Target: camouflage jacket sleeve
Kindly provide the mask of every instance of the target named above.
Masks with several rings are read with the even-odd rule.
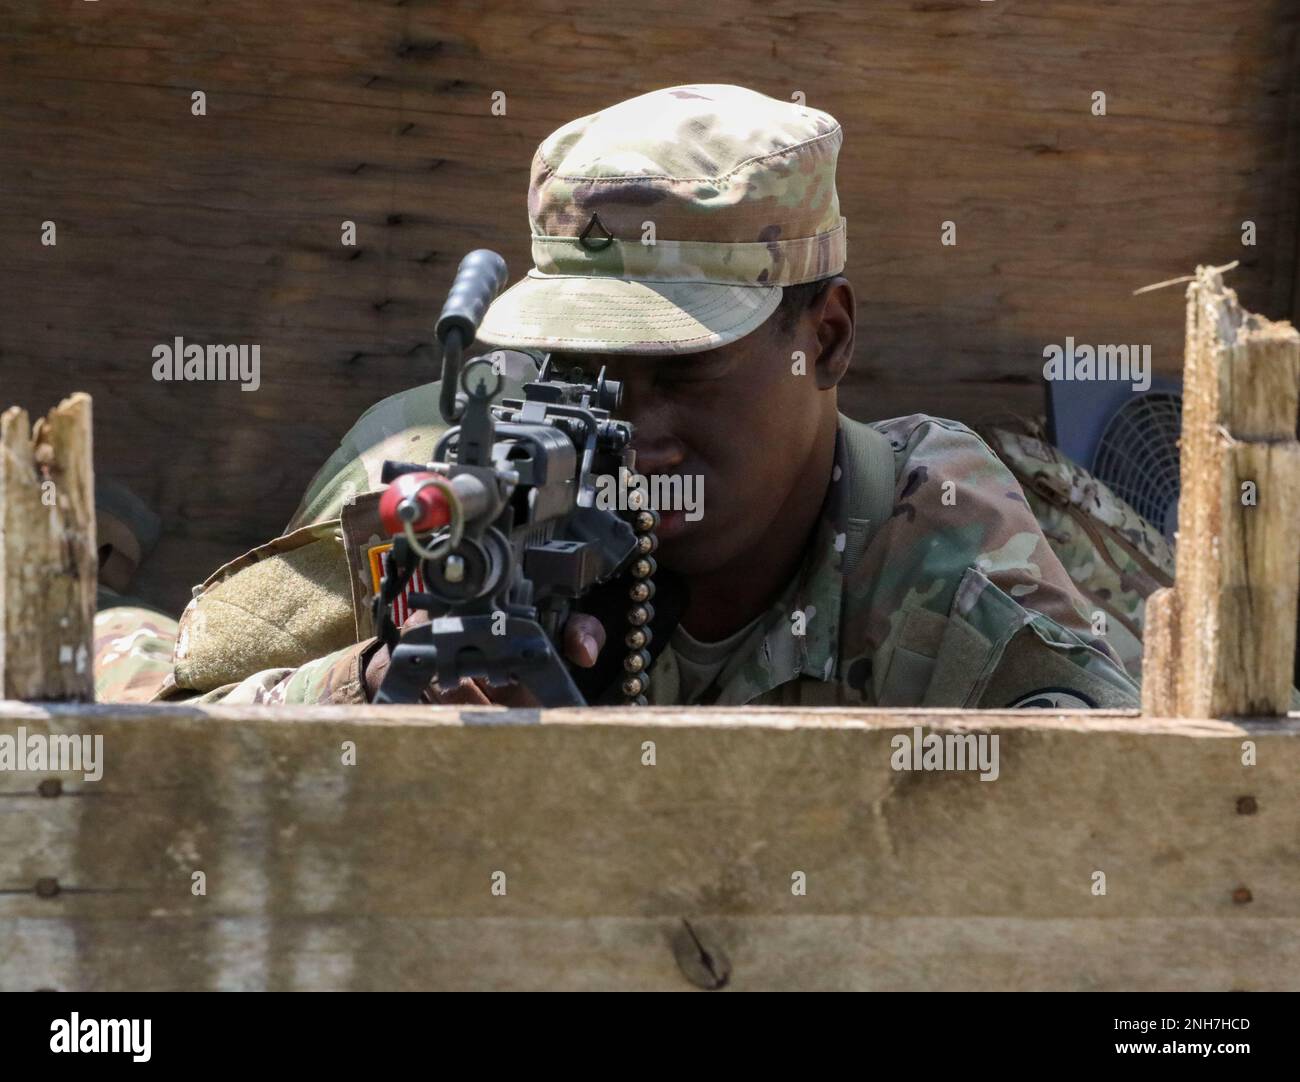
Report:
[[[1071,707],[1136,707],[1138,690],[1103,637],[1093,633],[1092,613],[1045,539],[1019,485],[984,442],[964,425],[932,417],[916,416],[876,425],[896,451],[897,483],[891,516],[878,530],[859,567],[847,576],[848,609],[845,632],[873,654],[872,695],[878,704],[999,708],[1029,705]]]
[[[153,701],[182,701],[203,704],[219,703],[229,705],[259,704],[361,704],[368,702],[364,681],[365,666],[379,644],[372,638],[343,648],[294,668],[272,668],[251,675],[242,680],[193,697],[176,688],[170,677]]]

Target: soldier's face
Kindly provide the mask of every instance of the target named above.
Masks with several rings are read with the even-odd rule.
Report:
[[[623,382],[623,403],[618,415],[633,424],[637,474],[679,474],[694,479],[696,493],[703,492],[697,517],[685,510],[661,510],[659,562],[685,575],[705,575],[753,553],[767,535],[786,533],[782,516],[798,486],[826,486],[829,477],[813,475],[824,457],[813,453],[835,411],[834,385],[813,372],[819,348],[817,325],[807,316],[791,329],[776,315],[744,339],[712,350],[688,355],[644,356],[553,354],[562,370],[576,366],[593,375],[603,363],[610,378]],[[800,366],[796,350],[807,358]]]

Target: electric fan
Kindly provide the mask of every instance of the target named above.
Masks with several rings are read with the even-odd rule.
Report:
[[[1181,394],[1152,391],[1130,399],[1113,414],[1106,425],[1095,452],[1091,472],[1158,529],[1172,545],[1177,527],[1180,464],[1178,443],[1181,427]]]
[[[1049,438],[1071,459],[1083,466],[1159,530],[1172,546],[1177,525],[1180,462],[1178,444],[1181,427],[1181,381],[1157,377],[1147,392],[1133,392],[1130,387],[1109,382],[1048,382]]]

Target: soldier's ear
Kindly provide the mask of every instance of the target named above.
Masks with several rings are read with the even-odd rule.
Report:
[[[852,359],[855,335],[856,303],[852,284],[844,276],[836,276],[830,280],[806,311],[805,316],[815,329],[818,350],[814,373],[818,389],[827,390],[836,386],[846,373]]]

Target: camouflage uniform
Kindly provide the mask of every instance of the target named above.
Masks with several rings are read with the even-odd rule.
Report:
[[[1100,622],[1107,640],[1134,679],[1140,679],[1143,652],[1142,639],[1146,598],[1157,589],[1174,583],[1174,553],[1164,536],[1108,487],[1050,445],[1034,425],[1018,422],[1014,427],[992,426],[980,431],[1020,483],[1043,532],[1078,589],[1096,613],[1105,614]]]
[[[825,505],[801,568],[699,701],[908,706],[1137,705],[1136,687],[1105,643],[1092,640],[1083,602],[1046,542],[1016,482],[978,436],[954,422],[916,416],[867,425],[841,417]],[[481,344],[507,349],[661,355],[704,351],[737,340],[763,324],[778,307],[783,287],[829,277],[845,267],[846,240],[833,177],[843,132],[829,114],[734,87],[703,84],[654,92],[569,123],[544,141],[533,161],[528,207],[535,268],[492,304],[479,330]],[[284,536],[221,569],[201,587],[180,621],[175,667],[158,697],[233,702],[364,702],[362,673],[375,644],[366,634],[364,553],[382,539],[368,532],[357,510],[373,500],[383,459],[428,460],[439,431],[436,384],[394,395],[367,412],[315,479]],[[677,662],[669,645],[652,667],[649,700],[657,705],[675,702]],[[346,643],[349,609],[355,635]]]
[[[841,416],[831,484],[816,531],[801,568],[781,598],[697,702],[720,704],[905,706],[989,708],[1034,705],[1127,707],[1137,705],[1137,690],[1108,646],[1091,635],[1088,611],[1041,532],[1018,485],[979,437],[959,423],[921,415],[864,425]],[[851,524],[847,511],[850,485],[868,483],[846,450],[871,430],[885,437],[893,454],[889,517],[876,528],[864,550],[846,566]],[[675,660],[671,646],[656,662],[648,696],[652,704],[669,705],[676,700]]]
[[[149,702],[172,670],[172,661],[178,626],[174,618],[138,599],[126,597],[102,585],[98,591],[93,640],[96,692],[97,701],[122,702]]]

